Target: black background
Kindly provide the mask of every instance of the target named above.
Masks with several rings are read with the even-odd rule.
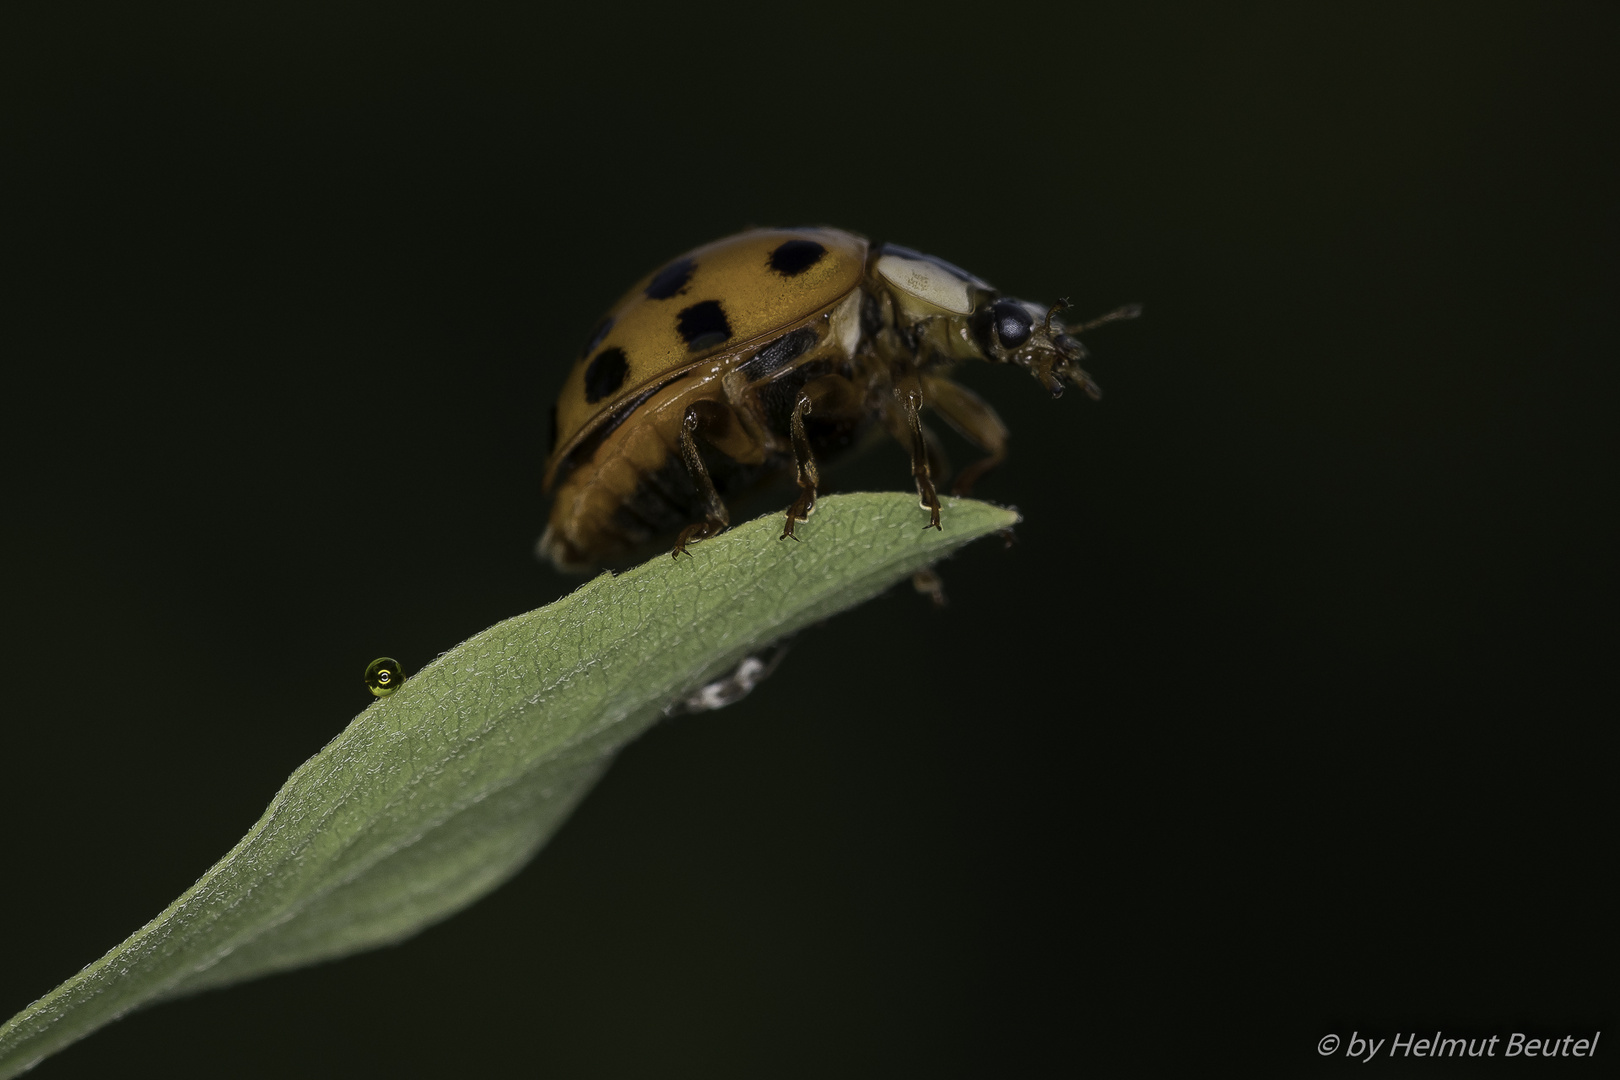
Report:
[[[976,492],[1025,513],[1015,548],[983,543],[946,566],[946,612],[903,588],[802,638],[778,675],[738,708],[663,725],[630,748],[536,862],[487,900],[402,946],[138,1013],[71,1048],[36,1074],[665,1076],[1339,1073],[1315,1048],[1327,1032],[1583,1033],[1613,1020],[1613,795],[1616,208],[1613,8],[1541,4],[1365,7],[915,7],[167,4],[7,10],[0,36],[4,160],[6,523],[0,1016],[44,993],[159,911],[247,830],[283,779],[366,704],[360,670],[386,652],[414,669],[454,642],[574,587],[534,559],[547,407],[581,341],[629,282],[674,254],[748,225],[826,222],[935,253],[1035,300],[1071,295],[1084,314],[1140,299],[1147,317],[1091,339],[1104,401],[1052,400],[1015,371],[966,372],[1013,428],[1013,458]],[[842,488],[907,487],[904,454],[886,446],[832,478]],[[1525,1061],[1449,1069],[1532,1074]]]

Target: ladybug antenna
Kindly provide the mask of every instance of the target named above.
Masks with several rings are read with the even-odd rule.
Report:
[[[1052,319],[1057,314],[1070,306],[1070,300],[1066,297],[1061,297],[1049,310],[1046,314],[1043,326],[1045,332],[1048,336],[1052,336]]]
[[[1143,305],[1139,303],[1125,305],[1081,325],[1067,330],[1070,335],[1084,333],[1103,325],[1113,322],[1138,318],[1143,313]],[[1051,315],[1066,306],[1066,301],[1060,300],[1059,305],[1055,306],[1047,318],[1050,324]]]

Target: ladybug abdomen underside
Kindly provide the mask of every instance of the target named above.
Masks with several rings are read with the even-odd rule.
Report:
[[[679,456],[671,454],[662,466],[642,474],[633,489],[613,513],[611,532],[619,538],[624,550],[632,550],[673,534],[703,514],[697,489]],[[747,493],[760,487],[782,471],[784,462],[774,455],[761,464],[747,465],[723,458],[714,461],[709,468],[717,489],[724,497]]]
[[[671,454],[661,466],[640,475],[634,488],[613,513],[610,534],[616,538],[615,551],[630,552],[667,539],[703,514],[697,489],[678,454]],[[720,455],[704,455],[718,494],[729,501],[753,494],[777,480],[792,477],[794,466],[791,454],[772,451],[761,464],[744,464]],[[819,461],[832,461],[857,444],[870,426],[869,422],[851,423],[810,419],[806,420],[806,434]]]

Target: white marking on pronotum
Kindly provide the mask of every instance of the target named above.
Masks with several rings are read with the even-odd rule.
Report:
[[[974,308],[967,282],[935,264],[920,258],[906,257],[890,253],[880,256],[875,268],[883,278],[907,295],[952,313],[969,315]]]

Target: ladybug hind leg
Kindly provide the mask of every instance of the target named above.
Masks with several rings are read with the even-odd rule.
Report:
[[[674,558],[686,552],[689,545],[716,535],[729,527],[729,513],[715,486],[696,444],[695,435],[703,434],[706,441],[713,443],[737,428],[732,410],[725,404],[710,400],[699,400],[686,407],[677,436],[678,446],[682,460],[697,490],[699,507],[703,515],[702,521],[692,523],[682,530],[671,553]]]

